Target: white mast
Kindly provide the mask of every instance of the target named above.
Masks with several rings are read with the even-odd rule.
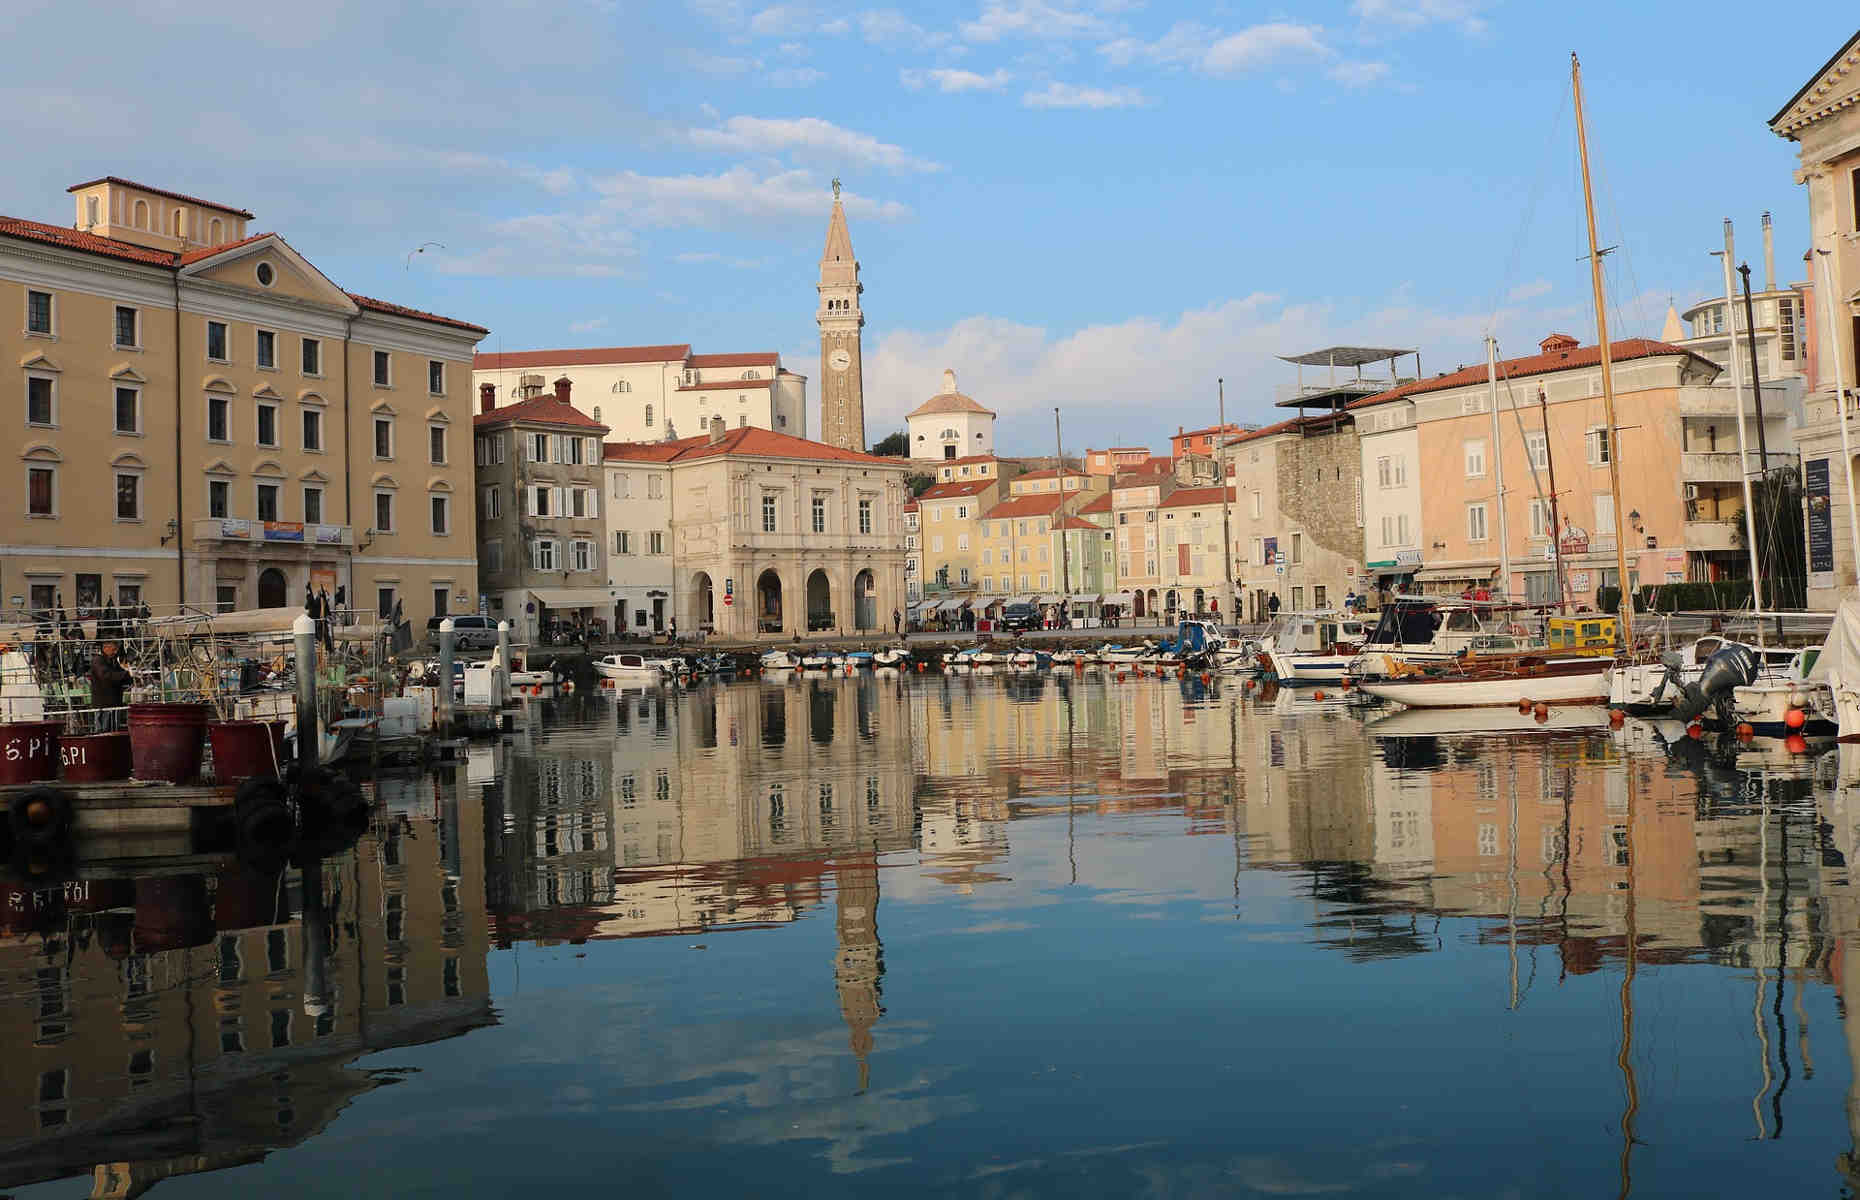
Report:
[[[1728,218],[1724,220],[1724,246],[1722,262],[1726,291],[1726,317],[1730,330],[1729,357],[1738,439],[1739,465],[1744,499],[1746,536],[1753,588],[1752,592],[1753,612],[1760,617],[1762,610],[1762,583],[1757,542],[1753,496],[1750,480],[1744,413],[1743,383],[1739,361],[1736,324],[1737,312],[1732,274],[1734,251],[1732,222]],[[1757,634],[1760,647],[1762,643],[1762,621],[1757,620]]]
[[[1512,574],[1509,555],[1508,522],[1506,506],[1506,493],[1502,460],[1500,423],[1498,413],[1498,394],[1496,384],[1496,339],[1489,335],[1485,338],[1488,357],[1488,403],[1491,417],[1492,447],[1491,452],[1495,478],[1500,567],[1500,587],[1502,599],[1507,603],[1512,602]]]
[[[1834,312],[1834,297],[1830,250],[1816,250],[1822,284],[1817,288],[1818,299],[1827,316],[1828,336],[1826,351],[1829,355],[1834,383],[1837,421],[1839,425],[1849,514],[1848,521],[1854,556],[1853,562],[1857,581],[1860,581],[1860,510],[1856,509],[1852,451],[1849,444],[1846,395],[1843,384],[1838,333]]]

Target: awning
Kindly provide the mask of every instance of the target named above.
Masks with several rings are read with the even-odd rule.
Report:
[[[1094,594],[1073,594],[1070,598],[1070,603],[1075,604],[1095,605],[1101,602],[1101,596]]]
[[[1487,580],[1492,576],[1494,567],[1463,566],[1455,567],[1422,568],[1413,572],[1417,583],[1452,581],[1464,581]]]
[[[1130,607],[1134,601],[1134,593],[1130,591],[1121,591],[1112,596],[1106,597],[1107,601],[1121,607]]]
[[[574,609],[588,607],[608,607],[613,601],[608,589],[601,587],[585,588],[532,588],[526,589],[531,596],[544,605],[553,608]]]
[[[952,597],[941,601],[936,607],[936,611],[943,612],[954,612],[960,610],[966,603],[966,599],[959,597]]]
[[[1063,597],[1057,594],[1043,594],[1038,599],[1038,603],[1044,606],[1058,605],[1062,602]]]

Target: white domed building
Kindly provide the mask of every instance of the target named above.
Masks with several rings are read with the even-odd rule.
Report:
[[[917,460],[949,460],[994,454],[994,423],[997,415],[957,389],[954,369],[945,369],[942,390],[906,416],[911,457]]]

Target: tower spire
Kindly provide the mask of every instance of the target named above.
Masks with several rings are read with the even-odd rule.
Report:
[[[821,409],[820,438],[828,444],[861,452],[866,449],[863,410],[861,332],[864,320],[860,299],[863,289],[846,222],[839,178],[833,179],[833,203],[816,287],[819,295],[816,316],[821,342],[820,395]]]

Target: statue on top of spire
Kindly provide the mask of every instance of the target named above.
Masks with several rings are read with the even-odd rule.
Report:
[[[832,180],[832,188],[835,201],[839,200],[841,192],[841,181],[836,175]]]

